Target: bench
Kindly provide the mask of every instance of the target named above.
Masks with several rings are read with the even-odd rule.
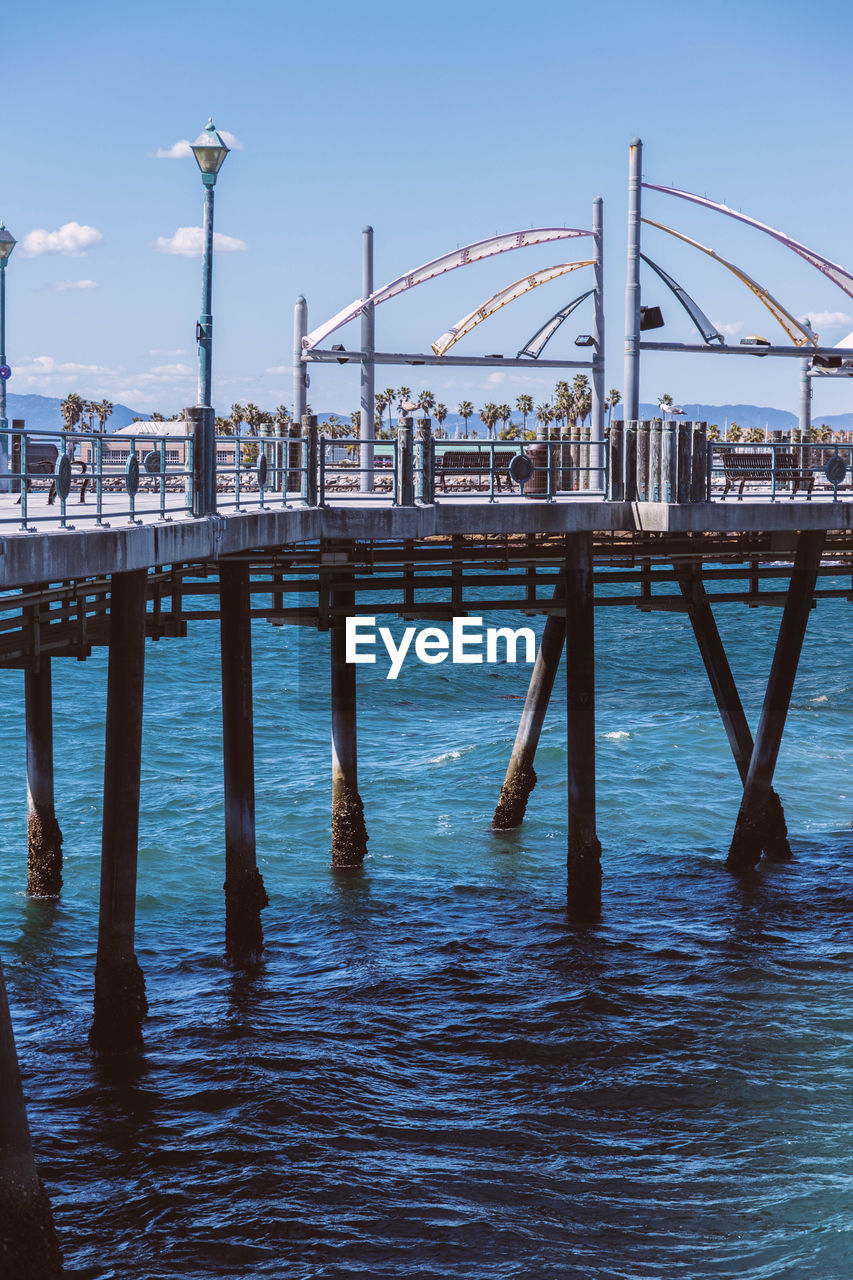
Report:
[[[458,449],[446,449],[442,455],[436,456],[436,474],[443,492],[447,492],[446,477],[476,475],[479,481],[480,476],[489,474],[492,449],[467,450]],[[500,491],[505,480],[507,490],[512,488],[508,470],[511,459],[518,454],[518,449],[494,449],[495,488]]]
[[[744,486],[748,481],[770,485],[773,477],[773,454],[769,452],[729,450],[723,449],[718,452],[723,464],[725,484],[722,496],[723,500],[734,485],[738,484],[738,500],[742,499]],[[811,498],[815,477],[813,470],[800,467],[794,452],[778,450],[775,456],[775,473],[777,485],[790,483],[792,500],[800,488],[806,488],[807,498]]]

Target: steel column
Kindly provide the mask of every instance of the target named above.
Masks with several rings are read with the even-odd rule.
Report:
[[[25,708],[28,808],[27,831],[28,857],[28,894],[38,897],[58,896],[62,886],[62,834],[55,815],[51,657],[41,656],[37,670],[25,671]]]
[[[361,470],[359,476],[361,492],[372,492],[374,488],[374,453],[373,442],[375,438],[375,368],[372,357],[375,347],[375,308],[373,304],[364,307],[361,316],[361,346],[364,357],[361,362],[360,439],[364,442],[359,449]],[[372,294],[374,273],[373,228],[368,225],[363,229],[362,254],[362,298],[367,299]]]
[[[331,695],[332,789],[332,867],[342,869],[360,867],[367,851],[368,837],[364,817],[364,808],[358,789],[357,762],[357,710],[356,665],[346,661],[345,623],[347,614],[354,613],[355,592],[352,584],[353,572],[351,567],[345,566],[335,570],[337,581],[330,593],[330,605],[333,610],[330,639]]]
[[[604,484],[605,360],[604,264],[603,235],[603,202],[601,197],[595,197],[592,207],[594,304],[592,334],[594,342],[593,349],[591,384],[592,400],[590,442],[590,464],[594,469],[588,476],[587,488],[603,489]]]
[[[307,410],[308,370],[302,359],[302,340],[307,334],[307,303],[304,295],[299,295],[294,310],[293,375],[293,421],[300,424]]]
[[[566,615],[567,778],[568,784],[567,897],[569,913],[580,919],[598,919],[601,907],[601,847],[596,834],[595,762],[593,537],[590,533],[568,534],[566,541]]]
[[[629,172],[627,264],[625,316],[624,399],[624,415],[626,421],[636,421],[639,417],[640,337],[640,309],[641,303],[640,280],[641,226],[642,141],[635,137],[630,146]]]

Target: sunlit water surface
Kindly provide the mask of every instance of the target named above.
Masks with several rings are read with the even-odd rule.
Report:
[[[25,899],[25,796],[21,674],[4,672],[1,941],[36,1150],[72,1276],[116,1280],[169,1277],[531,1277],[666,1280],[846,1280],[853,1272],[853,932],[853,683],[849,606],[832,603],[813,614],[777,774],[797,859],[739,883],[722,868],[738,802],[738,779],[685,618],[602,609],[597,616],[599,823],[606,872],[602,923],[578,928],[565,916],[565,713],[557,696],[536,759],[540,778],[523,830],[499,836],[488,830],[527,681],[525,667],[405,668],[396,683],[360,669],[360,768],[371,850],[363,873],[340,878],[329,871],[328,637],[257,626],[255,684],[259,857],[268,892],[265,964],[248,976],[223,965],[223,836],[217,630],[196,624],[187,639],[148,647],[137,944],[151,1006],[144,1061],[111,1070],[87,1052],[96,933],[106,656],[55,663],[57,806],[65,837],[65,889],[58,903]],[[755,724],[779,612],[730,608],[719,614],[750,717]]]

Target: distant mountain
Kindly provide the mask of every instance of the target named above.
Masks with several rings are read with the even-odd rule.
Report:
[[[23,419],[28,431],[61,431],[64,427],[61,411],[61,399],[37,395],[21,395],[7,393],[7,417],[10,422],[14,419]],[[129,425],[134,417],[146,416],[122,404],[116,404],[108,423],[108,429],[115,429]]]

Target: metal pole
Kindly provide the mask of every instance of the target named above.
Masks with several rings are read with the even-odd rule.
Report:
[[[594,341],[592,360],[592,393],[590,466],[592,470],[587,477],[587,487],[597,489],[604,487],[604,459],[603,454],[605,403],[605,332],[603,254],[603,202],[601,197],[596,197],[593,202],[593,253],[594,307],[592,336]]]
[[[357,765],[357,708],[356,665],[346,662],[345,618],[355,610],[354,573],[350,564],[336,570],[336,584],[331,588],[330,599],[332,610],[330,643],[331,692],[332,798],[332,867],[337,868],[361,867],[367,850],[368,837],[362,800],[358,790]]]
[[[810,359],[805,358],[800,361],[800,374],[799,387],[800,391],[798,423],[800,434],[800,441],[805,442],[812,425],[811,410],[812,389],[809,375]]]
[[[304,295],[299,295],[294,310],[293,380],[293,421],[299,424],[307,411],[307,399],[308,377],[307,367],[302,360],[302,340],[307,334],[307,303]]]
[[[640,262],[642,161],[642,141],[636,137],[630,145],[627,268],[625,314],[624,396],[626,421],[636,421],[639,415],[640,335]]]
[[[374,413],[375,409],[375,367],[371,357],[375,349],[375,309],[372,304],[362,310],[361,323],[361,345],[364,355],[361,364],[360,427],[360,440],[370,443],[360,447],[360,491],[372,492],[374,488],[374,451],[372,443],[375,437]],[[363,228],[362,255],[362,298],[367,299],[373,291],[373,228],[369,224]]]
[[[197,331],[199,350],[199,366],[198,403],[203,406],[211,406],[212,336],[213,325],[212,310],[212,281],[214,202],[214,189],[215,175],[202,174],[205,190],[203,234],[203,285],[201,314]]]
[[[37,668],[25,671],[25,702],[28,809],[27,835],[28,851],[28,894],[39,897],[56,897],[62,886],[62,834],[55,816],[51,657],[41,654]]]
[[[601,848],[596,831],[595,782],[594,637],[593,542],[591,533],[568,534],[566,549],[566,613],[565,618],[566,640],[567,752],[568,810],[567,887],[569,913],[577,918],[591,920],[599,918],[601,907]]]

